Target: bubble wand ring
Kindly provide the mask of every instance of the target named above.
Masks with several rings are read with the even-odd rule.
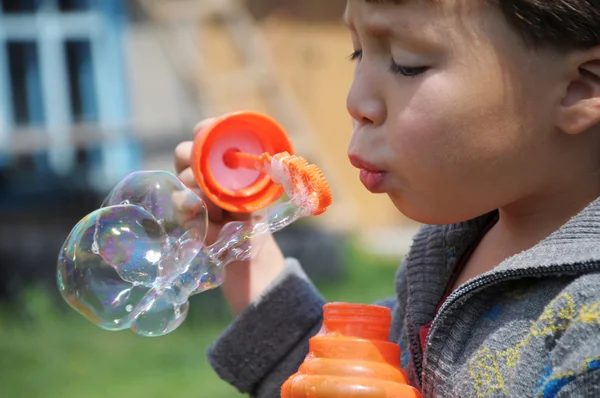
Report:
[[[195,142],[192,166],[199,184],[211,200],[229,211],[245,212],[266,211],[256,221],[230,222],[223,227],[215,243],[209,246],[205,245],[208,222],[206,207],[201,198],[172,174],[162,171],[144,171],[132,173],[113,189],[101,207],[84,218],[74,227],[59,254],[57,278],[60,293],[71,306],[97,325],[108,330],[131,329],[138,334],[146,336],[164,335],[176,329],[185,319],[189,306],[188,297],[216,287],[224,282],[226,265],[232,262],[249,259],[256,248],[255,238],[280,230],[301,217],[322,214],[331,203],[331,195],[327,182],[319,169],[302,158],[288,153],[293,150],[282,129],[273,121],[262,115],[246,112],[229,115],[217,122]],[[275,203],[285,191],[289,199],[280,203]],[[279,134],[279,143],[272,137]]]

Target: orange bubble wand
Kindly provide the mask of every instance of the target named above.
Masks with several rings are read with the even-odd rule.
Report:
[[[192,154],[192,169],[199,185],[208,198],[220,207],[231,212],[252,212],[265,208],[280,198],[284,192],[308,215],[320,215],[333,203],[329,186],[322,172],[316,165],[310,164],[304,158],[294,155],[291,143],[283,128],[272,119],[262,114],[250,112],[238,112],[222,117],[199,133],[195,139]]]

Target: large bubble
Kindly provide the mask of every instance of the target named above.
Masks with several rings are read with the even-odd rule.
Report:
[[[83,218],[71,231],[59,254],[57,280],[61,294],[70,305],[101,328],[114,331],[128,329],[144,336],[159,336],[174,331],[185,319],[189,309],[189,296],[221,286],[225,277],[225,265],[231,262],[249,259],[260,245],[261,238],[289,224],[305,214],[291,201],[276,204],[260,217],[247,222],[233,222],[224,226],[216,242],[209,246],[205,244],[208,227],[207,209],[201,198],[173,175],[164,171],[143,171],[131,174],[113,189],[100,208]]]
[[[101,208],[88,215],[75,226],[63,246],[58,259],[58,284],[62,295],[72,306],[99,326],[109,330],[138,329],[149,335],[169,333],[185,318],[187,310],[187,297],[174,299],[170,287],[195,259],[203,244],[206,235],[208,222],[205,205],[200,197],[169,172],[134,172],[113,189]],[[157,301],[153,308],[170,306],[169,310],[160,312],[166,320],[154,324],[155,330],[148,330],[147,314],[148,302],[151,298]],[[144,320],[143,328],[136,324]]]

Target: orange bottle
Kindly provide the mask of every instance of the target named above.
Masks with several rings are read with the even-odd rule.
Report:
[[[421,398],[420,392],[408,385],[406,374],[400,367],[400,346],[388,341],[391,318],[391,313],[388,308],[378,306],[342,303],[329,303],[324,306],[324,320],[321,332],[309,340],[309,353],[297,373],[292,376],[282,385],[280,398]]]

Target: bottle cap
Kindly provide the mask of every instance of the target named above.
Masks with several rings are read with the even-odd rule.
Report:
[[[208,198],[218,206],[227,211],[241,213],[257,211],[271,204],[281,197],[284,191],[283,187],[274,183],[268,175],[253,168],[239,167],[232,167],[231,162],[226,162],[227,155],[234,151],[256,156],[266,153],[273,155],[283,152],[293,153],[292,144],[283,128],[273,119],[263,114],[249,111],[225,114],[196,135],[193,146],[191,166],[198,184]]]

